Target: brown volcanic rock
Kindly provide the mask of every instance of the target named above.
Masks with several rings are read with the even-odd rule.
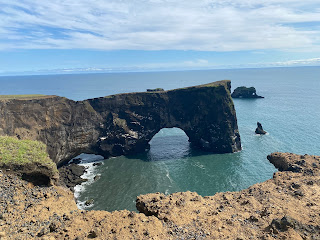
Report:
[[[175,90],[121,94],[81,101],[73,101],[62,97],[52,96],[45,98],[23,100],[19,99],[6,99],[0,101],[0,135],[16,136],[20,139],[29,139],[41,141],[47,145],[47,149],[51,159],[60,165],[83,152],[99,154],[105,157],[124,155],[143,151],[148,147],[148,143],[159,130],[166,127],[178,127],[185,131],[193,146],[208,151],[219,153],[229,153],[241,150],[240,136],[237,125],[236,114],[230,92],[231,82],[226,80],[209,84]]]
[[[81,211],[77,209],[70,192],[60,187],[33,187],[15,176],[0,174],[0,214],[0,233],[5,235],[9,239],[85,239],[89,238],[102,239],[239,239],[320,239],[320,157],[307,155],[302,156],[289,153],[275,153],[268,156],[269,160],[277,167],[283,171],[276,172],[271,180],[251,186],[247,189],[237,192],[218,193],[213,196],[204,197],[192,192],[177,193],[166,195],[158,193],[144,195],[137,197],[137,208],[142,213],[135,213],[124,210],[112,212],[100,211]],[[301,171],[295,171],[295,165],[301,167]]]
[[[197,193],[187,192],[166,195],[158,193],[139,196],[136,204],[139,211],[148,215],[153,215],[169,224],[169,226],[177,226],[181,231],[173,231],[173,235],[177,238],[181,236],[187,237],[190,232],[207,239],[320,239],[320,172],[318,167],[320,163],[320,157],[307,155],[303,156],[287,153],[274,153],[267,157],[275,166],[284,171],[275,173],[273,179],[261,183],[239,192],[218,193],[211,197],[201,197]],[[184,233],[182,229],[187,229],[189,233]],[[298,165],[302,171],[296,171]]]

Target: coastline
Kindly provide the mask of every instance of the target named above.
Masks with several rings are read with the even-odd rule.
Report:
[[[84,182],[75,186],[74,189],[74,195],[76,203],[79,209],[84,210],[90,207],[95,203],[93,202],[90,204],[86,204],[88,200],[89,201],[92,199],[85,199],[84,201],[80,201],[79,198],[81,195],[81,193],[95,181],[95,177],[99,176],[101,175],[96,174],[96,170],[97,166],[93,165],[97,162],[95,161],[95,162],[86,163],[82,163],[78,164],[85,167],[85,171],[83,175],[79,176],[83,179],[84,179],[88,180]]]
[[[136,213],[125,210],[111,212],[101,211],[85,211],[77,209],[72,192],[60,186],[44,187],[35,186],[22,180],[11,174],[0,173],[2,200],[0,206],[2,214],[0,220],[0,229],[1,239],[27,239],[32,237],[36,239],[83,239],[87,238],[108,239],[213,239],[264,239],[319,239],[320,227],[319,209],[320,193],[320,156],[300,155],[285,153],[275,153],[268,156],[269,161],[279,169],[270,180],[257,184],[238,192],[230,192],[218,193],[213,196],[203,197],[194,192],[183,192],[166,195],[158,193],[142,195],[137,198],[137,209],[142,213]]]
[[[83,179],[83,181],[79,181],[78,179],[75,179],[74,184],[75,182],[75,186],[69,188],[74,194],[74,196],[77,206],[80,210],[84,210],[90,207],[94,204],[86,204],[86,200],[87,201],[91,199],[85,199],[84,201],[80,201],[79,198],[82,192],[95,181],[95,177],[99,176],[101,176],[96,174],[96,169],[98,165],[99,164],[104,165],[103,161],[105,160],[102,156],[91,154],[81,154],[75,158],[70,160],[68,164],[72,164],[75,160],[78,161],[77,165],[83,167],[82,175],[79,176],[80,179]],[[68,167],[68,165],[65,166]]]

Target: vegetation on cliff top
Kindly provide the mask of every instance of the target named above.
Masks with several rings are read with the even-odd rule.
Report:
[[[29,140],[20,140],[13,137],[5,136],[0,136],[0,166],[21,165],[21,166],[34,163],[37,163],[50,169],[54,172],[58,172],[56,165],[49,157],[46,151],[46,145],[41,142]]]
[[[42,98],[46,98],[51,96],[39,94],[26,94],[24,95],[0,95],[0,100],[9,100],[13,99],[26,100]]]

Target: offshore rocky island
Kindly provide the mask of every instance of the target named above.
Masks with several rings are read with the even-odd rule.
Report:
[[[77,209],[73,194],[69,189],[59,185],[59,176],[56,165],[62,165],[81,152],[96,153],[106,157],[121,155],[143,150],[148,147],[148,141],[163,127],[179,127],[185,131],[194,147],[217,153],[235,152],[241,149],[240,139],[234,107],[230,94],[230,81],[221,81],[216,83],[169,91],[152,91],[141,93],[122,94],[77,102],[64,98],[53,96],[0,100],[0,127],[1,135],[10,135],[1,138],[0,179],[0,239],[140,239],[319,239],[320,225],[320,157],[285,153],[276,153],[269,155],[268,159],[279,171],[269,180],[238,192],[219,193],[205,198],[193,192],[174,193],[169,195],[155,193],[139,196],[136,202],[138,213],[125,210],[112,212],[100,211],[84,211]]]

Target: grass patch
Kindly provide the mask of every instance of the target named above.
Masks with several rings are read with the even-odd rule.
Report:
[[[46,166],[54,172],[57,172],[56,164],[50,159],[46,151],[46,145],[41,142],[29,140],[19,140],[13,137],[5,136],[0,136],[0,165],[24,165],[32,163],[39,163],[42,165]]]
[[[27,94],[25,95],[0,95],[0,101],[1,99],[5,100],[16,99],[26,100],[30,99],[47,98],[51,96],[39,94]]]

